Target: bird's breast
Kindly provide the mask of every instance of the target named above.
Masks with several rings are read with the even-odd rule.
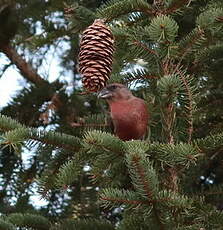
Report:
[[[136,98],[136,99],[129,101],[123,101],[115,102],[110,105],[111,115],[113,122],[115,130],[116,135],[121,139],[123,140],[140,139],[145,135],[147,129],[148,117],[148,112],[147,107],[145,103],[142,99]]]

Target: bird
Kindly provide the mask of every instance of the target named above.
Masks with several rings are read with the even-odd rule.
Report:
[[[125,85],[117,83],[112,83],[103,88],[98,94],[98,98],[105,99],[109,105],[112,122],[114,127],[114,131],[115,135],[119,137],[121,140],[125,141],[143,139],[147,131],[147,127],[149,118],[149,114],[147,106],[144,100],[133,95],[132,93]]]

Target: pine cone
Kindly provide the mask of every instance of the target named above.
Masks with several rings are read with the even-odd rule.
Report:
[[[79,71],[83,76],[82,82],[84,86],[88,91],[95,92],[99,90],[105,86],[111,72],[112,68],[112,63],[114,47],[113,46],[114,41],[113,36],[110,30],[104,23],[102,19],[96,19],[93,24],[86,29],[83,33],[82,39],[80,44],[79,63]]]

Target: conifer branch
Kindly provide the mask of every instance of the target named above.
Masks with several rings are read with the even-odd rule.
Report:
[[[136,80],[140,80],[151,79],[159,79],[159,76],[151,75],[143,75],[145,76],[141,75],[143,76],[131,76],[131,78],[129,77],[128,79],[124,80],[125,83],[129,83]]]
[[[223,16],[220,16],[216,18],[217,21],[222,22],[223,22]]]
[[[167,138],[167,143],[172,144],[174,144],[173,129],[174,122],[176,113],[175,115],[174,107],[173,103],[167,103],[164,107],[162,113],[163,127],[165,132],[166,140]]]
[[[160,230],[164,230],[165,229],[163,224],[159,216],[159,214],[158,210],[156,206],[156,203],[155,205],[154,203],[153,208],[154,215],[160,228]]]
[[[118,156],[123,156],[123,150],[124,142],[115,136],[111,134],[104,132],[98,131],[94,130],[96,131],[87,132],[85,135],[85,137],[84,142],[86,143],[86,147],[90,146],[90,148],[99,149],[100,149],[104,152],[111,152],[117,155]],[[98,151],[97,152],[98,154]]]
[[[0,47],[0,51],[4,53],[10,60],[13,64],[15,64],[20,71],[22,76],[27,80],[30,82],[35,83],[33,84],[38,85],[47,84],[48,82],[41,77],[37,72],[37,71],[33,69],[33,67],[22,58],[13,47],[8,44],[1,44]]]
[[[141,48],[142,48],[147,51],[147,52],[152,54],[158,56],[158,55],[155,50],[149,48],[144,44],[140,41],[135,40],[134,43],[136,45],[140,47]]]
[[[159,76],[153,75],[146,75],[142,77],[145,79],[159,79]]]
[[[223,191],[214,191],[216,192],[211,192],[201,193],[200,195],[210,196],[215,195],[223,195]]]
[[[154,16],[156,12],[148,2],[143,0],[122,0],[117,1],[112,0],[107,3],[106,3],[98,10],[97,15],[99,17],[103,17],[107,19],[107,21],[111,21],[114,19],[126,14],[136,12],[142,12],[148,15],[153,16]]]
[[[196,28],[195,30],[182,41],[181,48],[180,52],[179,52],[178,56],[181,57],[180,60],[177,65],[175,70],[179,69],[181,63],[185,57],[192,49],[195,44],[200,42],[200,41],[204,39],[204,30],[200,28]]]
[[[94,123],[89,123],[91,124],[83,123],[77,123],[73,122],[69,124],[73,127],[109,127],[110,125],[106,123],[98,123],[100,124]]]
[[[37,141],[50,145],[54,146],[58,148],[62,148],[70,151],[75,151],[79,150],[79,146],[77,149],[76,147],[78,146],[72,146],[68,144],[64,143],[60,143],[57,139],[57,141],[55,140],[54,142],[53,138],[51,138],[54,134],[56,138],[56,134],[57,135],[61,136],[61,138],[66,138],[66,135],[65,134],[61,134],[54,132],[56,133],[50,132],[48,132],[49,135],[44,135],[44,137],[38,137],[38,133],[36,136],[35,133],[32,137],[30,134],[30,138]],[[68,139],[69,137],[69,135],[68,134],[67,137]],[[74,138],[76,142],[78,140]],[[70,136],[72,139],[73,137],[74,136]],[[48,138],[46,137],[48,136]]]
[[[188,102],[189,102],[187,107],[188,113],[186,113],[186,115],[188,118],[188,125],[189,123],[188,132],[188,143],[191,143],[193,130],[193,102],[192,93],[190,88],[188,82],[184,76],[181,71],[178,70],[178,72],[180,76],[180,78],[181,78],[186,89],[187,94],[188,98]]]
[[[147,80],[160,79],[159,74],[154,71],[148,71],[145,69],[135,69],[137,70],[133,70],[130,72],[125,73],[121,74],[114,74],[112,75],[112,79],[114,79],[114,82],[119,81],[125,83],[129,83],[133,81],[138,80],[145,81],[147,78]]]
[[[20,129],[15,129],[11,131],[6,132],[4,136],[3,135],[4,141],[2,141],[2,145],[3,144],[15,146],[17,144],[30,139],[36,141],[53,146],[59,148],[68,149],[66,150],[74,151],[78,150],[79,148],[76,149],[76,145],[75,147],[74,144],[75,142],[77,145],[77,140],[79,140],[72,136],[49,131],[49,132],[40,131],[36,129],[32,128],[24,128]],[[72,140],[73,138],[73,142],[72,144]]]
[[[81,172],[83,167],[82,162],[77,161],[75,158],[74,158],[67,162],[59,168],[59,172],[56,178],[56,184],[59,188],[62,187],[66,187],[71,184],[71,183],[77,179]]]
[[[1,217],[0,220],[0,229],[3,230],[16,230],[16,226],[9,222],[10,221],[4,220],[6,219]]]
[[[169,174],[168,177],[168,185],[171,190],[177,193],[179,191],[178,184],[178,176],[177,169],[172,167],[168,169]]]
[[[18,213],[14,213],[10,215],[7,218],[8,221],[17,226],[22,227],[28,228],[45,230],[49,230],[51,224],[47,218],[40,215],[34,214],[28,214],[30,213],[22,214]]]
[[[170,191],[164,190],[159,193],[157,198],[153,199],[144,199],[146,198],[140,199],[141,198],[136,192],[136,191],[125,190],[113,189],[103,189],[100,195],[100,199],[104,204],[105,202],[105,206],[113,206],[112,204],[120,205],[121,204],[131,205],[133,208],[138,206],[139,205],[153,205],[159,203],[168,202],[172,203],[170,205],[177,208],[182,207],[182,203],[180,202],[177,203],[177,200],[180,199],[184,201],[184,202],[189,201],[187,197],[183,196],[176,197],[177,193],[173,192],[168,192]],[[165,194],[165,196],[161,196],[164,194]],[[161,193],[162,195],[160,196]]]
[[[89,216],[86,218],[78,218],[78,219],[74,217],[75,218],[63,219],[62,221],[58,221],[48,230],[87,230],[91,229],[98,230],[115,230],[116,228],[110,222],[106,220],[98,219],[89,218]]]
[[[174,109],[174,105],[171,103],[166,106],[166,113],[167,117],[166,121],[167,129],[167,139],[169,144],[173,144],[174,143],[173,130],[173,126],[175,121],[176,115]]]
[[[194,141],[194,144],[199,147],[200,151],[204,152],[208,152],[214,151],[214,153],[216,153],[216,149],[220,149],[219,150],[223,148],[223,132],[213,135],[210,135],[204,138],[198,139]]]
[[[76,149],[77,145],[81,144],[80,143],[78,138],[73,136],[50,131],[48,132],[41,131],[37,129],[33,128],[28,128],[22,125],[18,122],[5,116],[1,115],[0,116],[0,130],[6,131],[2,137],[2,143],[7,145],[11,145],[13,146],[22,142],[29,139],[37,141],[57,147],[66,149],[71,151],[75,151],[80,148]]]
[[[164,12],[165,14],[169,14],[173,13],[182,7],[186,6],[184,5],[189,5],[191,1],[192,0],[175,0],[177,1],[173,1],[173,2],[167,9],[166,8]]]
[[[15,129],[24,128],[26,127],[15,120],[8,117],[0,114],[0,130],[7,131],[8,131]]]
[[[140,157],[138,156],[133,156],[132,159],[132,163],[135,167],[142,183],[143,185],[144,190],[147,194],[148,200],[152,200],[151,199],[153,196],[154,195],[152,191],[146,178],[146,176],[144,170],[140,165]]]
[[[137,200],[131,200],[114,198],[101,196],[100,199],[100,200],[105,201],[122,204],[135,205],[135,206],[143,204],[148,204],[146,205],[153,203],[151,202],[155,202],[150,200],[149,201]]]
[[[172,199],[166,198],[154,200],[148,199],[150,200],[133,200],[121,199],[103,196],[102,196],[99,198],[103,201],[116,202],[114,203],[125,204],[136,205],[136,206],[144,204],[147,205],[156,204],[158,202],[172,201],[170,200]]]

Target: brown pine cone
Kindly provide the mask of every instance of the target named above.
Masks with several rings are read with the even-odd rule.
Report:
[[[105,86],[107,81],[109,78],[112,68],[112,64],[114,48],[113,45],[114,41],[113,36],[110,30],[104,23],[102,19],[96,19],[93,24],[88,27],[83,33],[80,45],[79,62],[79,71],[83,76],[82,80],[83,84],[87,91],[96,92]]]

